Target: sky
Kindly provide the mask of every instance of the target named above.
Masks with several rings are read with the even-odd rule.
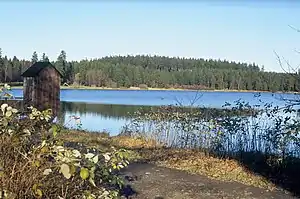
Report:
[[[291,27],[300,28],[300,2],[287,0],[269,1],[242,1],[221,1],[163,0],[147,1],[129,0],[125,1],[67,0],[55,1],[45,0],[41,1],[35,0],[5,0],[0,2],[0,46],[3,54],[9,57],[16,56],[20,58],[30,59],[35,50],[40,56],[45,52],[51,60],[55,60],[62,49],[66,51],[68,60],[77,60],[95,58],[114,55],[132,55],[141,54],[212,59],[223,59],[257,64],[264,67],[266,71],[283,71],[276,58],[275,52],[296,68],[300,62],[300,44],[300,33]],[[287,70],[288,66],[284,64],[283,68]]]

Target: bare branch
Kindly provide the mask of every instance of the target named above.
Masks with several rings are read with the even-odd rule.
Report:
[[[298,32],[300,32],[300,30],[290,25],[288,25],[289,27]]]
[[[194,99],[190,99],[187,95],[188,101],[189,99],[189,104],[187,106],[193,107],[199,100],[203,95],[203,94],[198,91],[197,91],[194,97],[192,98]],[[179,100],[175,95],[174,99],[179,106],[184,106],[183,101],[183,99]]]
[[[283,58],[288,67],[290,73],[291,73],[290,70],[294,71],[294,73],[297,73],[297,69],[296,71],[297,68],[292,67],[288,61],[289,60],[287,60],[284,58]]]
[[[281,68],[284,72],[288,73],[283,66],[281,59],[279,56],[276,52],[275,50],[274,53]]]
[[[300,54],[300,50],[299,52],[297,49],[294,49],[295,52]]]
[[[299,76],[298,71],[300,67],[299,66],[295,68],[291,66],[291,64],[284,58],[280,58],[280,57],[276,52],[275,50],[274,53],[280,66],[283,71],[292,77],[299,81]],[[283,60],[288,67],[288,69],[286,70],[282,61]],[[298,91],[299,91],[299,88],[294,88]],[[292,73],[291,71],[292,69]]]
[[[294,78],[299,82],[300,80],[300,76],[299,71],[300,65],[299,65],[296,67],[292,67],[290,63],[283,57],[281,58],[274,50],[274,53],[276,57],[279,64],[283,71],[289,75]],[[295,95],[294,98],[290,98],[290,99],[285,96],[280,96],[279,99],[280,100],[284,101],[286,103],[286,107],[292,107],[298,105],[300,105],[300,97],[299,95]],[[298,32],[300,32],[300,29],[298,29],[290,25],[289,26],[289,27]],[[295,87],[296,86],[295,90],[298,91],[300,91],[296,83]],[[283,65],[283,60],[287,66],[287,70]],[[299,51],[295,49],[295,52],[300,54],[300,51]]]
[[[274,53],[277,58],[277,60],[280,66],[284,72],[289,74],[292,75],[296,75],[297,71],[298,73],[299,66],[295,68],[291,66],[291,64],[284,58],[280,58],[280,57],[276,52],[275,50]],[[288,67],[288,71],[285,69],[283,65],[285,65],[282,62],[283,59],[285,63]],[[292,70],[293,72],[290,71]]]

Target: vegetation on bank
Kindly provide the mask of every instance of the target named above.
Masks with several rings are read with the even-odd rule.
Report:
[[[299,144],[299,121],[289,115],[283,115],[281,111],[285,113],[296,113],[291,107],[286,107],[282,110],[267,103],[262,108],[258,110],[246,103],[238,100],[232,107],[231,111],[220,114],[205,114],[199,109],[169,106],[164,106],[145,112],[143,110],[137,111],[132,115],[132,120],[120,135],[111,137],[107,134],[91,133],[80,130],[80,125],[73,130],[64,128],[56,124],[51,123],[51,112],[47,110],[41,112],[31,107],[27,114],[7,104],[2,104],[1,108],[2,114],[0,118],[1,131],[0,138],[0,163],[1,193],[10,198],[96,198],[104,195],[108,198],[114,198],[119,195],[123,185],[123,180],[119,176],[119,170],[127,166],[130,161],[148,161],[166,167],[184,170],[224,181],[234,181],[272,190],[276,189],[278,185],[297,194],[298,181],[299,177],[298,167],[300,162],[297,153],[297,148]],[[261,125],[261,121],[274,121],[274,123],[265,123]],[[5,88],[0,91],[5,92]]]
[[[117,148],[124,148],[128,150],[130,161],[150,162],[162,166],[186,171],[207,176],[216,179],[229,182],[233,181],[270,190],[282,188],[299,195],[299,174],[298,170],[300,163],[298,148],[300,143],[298,130],[300,125],[295,116],[296,110],[290,107],[279,108],[267,103],[263,103],[262,107],[258,110],[246,103],[238,100],[232,107],[233,115],[228,111],[221,114],[205,114],[197,109],[187,109],[182,107],[164,106],[156,109],[136,111],[133,115],[132,120],[124,129],[120,135],[111,137],[107,134],[102,134],[79,131],[72,131],[65,135],[64,139],[89,145],[103,147],[113,146]]]
[[[240,92],[245,93],[243,92],[258,93],[264,93],[268,92],[277,93],[291,93],[296,94],[300,92],[298,91],[272,91],[254,90],[233,90],[225,89],[221,90],[213,89],[206,89],[198,90],[187,88],[161,88],[141,87],[127,87],[129,88],[123,87],[117,88],[107,87],[87,86],[75,86],[71,85],[71,86],[62,85],[61,88],[63,90],[140,90],[159,91],[189,91],[208,92]],[[18,89],[22,89],[23,87],[22,82],[21,84],[16,86],[12,86],[12,88]]]
[[[71,86],[85,86],[115,88],[127,88],[131,87],[148,88],[168,88],[191,90],[244,90],[267,91],[299,91],[298,71],[292,74],[269,72],[265,72],[263,68],[255,64],[249,64],[223,60],[190,59],[160,56],[148,56],[144,55],[132,56],[116,56],[99,58],[99,59],[75,61],[67,61],[67,55],[65,51],[61,51],[57,59],[52,61],[55,66],[60,70],[63,75],[62,84],[66,84]],[[15,56],[12,58],[2,55],[0,49],[0,82],[22,82],[21,73],[34,62],[41,60],[44,61],[50,61],[44,53],[40,59],[35,51],[31,60],[20,60]]]
[[[299,153],[300,141],[299,131],[300,127],[299,115],[295,105],[300,103],[294,98],[287,106],[283,107],[274,106],[269,103],[261,101],[261,105],[257,105],[251,106],[246,102],[238,100],[233,104],[226,104],[225,106],[236,112],[233,116],[229,111],[221,115],[205,115],[198,109],[185,110],[181,107],[165,106],[150,112],[137,112],[130,123],[126,127],[121,135],[126,135],[135,138],[143,138],[147,140],[155,140],[156,146],[164,148],[145,149],[142,147],[137,150],[142,153],[144,157],[171,168],[183,169],[190,172],[202,174],[218,179],[230,181],[237,181],[248,185],[252,185],[266,188],[274,187],[272,184],[300,195],[298,188],[300,185],[298,180],[300,176],[298,169],[300,165],[300,155]]]
[[[199,150],[191,149],[183,149],[167,148],[163,145],[159,145],[155,140],[147,139],[142,137],[118,136],[111,137],[107,134],[95,133],[80,131],[71,131],[68,133],[63,135],[62,139],[69,141],[81,143],[85,145],[94,147],[96,146],[103,149],[113,146],[117,148],[126,148],[129,154],[129,160],[132,162],[147,162],[156,164],[160,166],[182,170],[193,173],[207,176],[211,178],[229,182],[233,181],[270,190],[276,190],[276,185],[268,180],[268,178],[262,176],[248,169],[236,159],[215,157],[207,154]]]
[[[116,149],[112,146],[103,150],[76,143],[69,141],[65,141],[60,137],[66,130],[59,125],[52,123],[53,118],[50,110],[39,111],[33,107],[28,107],[28,109],[17,109],[5,103],[1,104],[0,121],[0,197],[4,199],[33,198],[83,198],[87,199],[106,198],[108,199],[120,196],[120,191],[124,185],[123,179],[118,176],[118,171],[129,164],[127,151],[123,149]],[[6,85],[0,92],[5,92],[11,88]]]
[[[215,157],[206,155],[206,154],[198,150],[186,149],[177,149],[167,148],[162,145],[159,145],[155,140],[147,139],[141,137],[119,136],[115,136],[111,137],[107,134],[103,133],[93,133],[82,131],[74,130],[67,133],[63,134],[61,138],[66,141],[81,143],[86,146],[97,147],[104,150],[112,146],[119,148],[126,148],[129,154],[129,160],[132,162],[138,162],[143,161],[154,163],[158,165],[187,171],[193,173],[201,174],[216,179],[227,181],[236,181],[247,185],[251,185],[272,190],[275,188],[274,184],[270,183],[267,179],[256,174],[247,169],[237,161],[232,159],[222,159]]]

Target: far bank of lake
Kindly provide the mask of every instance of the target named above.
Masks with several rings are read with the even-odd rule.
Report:
[[[260,93],[281,93],[295,94],[299,94],[300,92],[294,92],[288,91],[290,92],[276,91],[272,91],[254,90],[244,90],[224,89],[223,90],[217,89],[202,89],[198,90],[194,89],[171,88],[158,88],[146,87],[148,88],[132,87],[127,88],[125,87],[119,87],[115,88],[109,87],[86,86],[61,86],[61,89],[64,90],[127,90],[131,91],[129,90],[153,91],[182,91],[207,92],[233,92]],[[13,89],[23,89],[23,86],[12,86]]]

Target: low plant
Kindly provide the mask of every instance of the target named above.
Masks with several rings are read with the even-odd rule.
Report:
[[[103,152],[93,148],[88,148],[79,144],[74,147],[69,147],[58,135],[63,133],[62,128],[58,125],[51,122],[52,115],[51,110],[40,111],[33,107],[29,107],[26,112],[18,110],[7,104],[2,104],[0,116],[0,173],[1,187],[0,198],[60,198],[84,198],[88,199],[101,198],[115,198],[119,195],[119,191],[123,186],[123,179],[118,175],[118,171],[128,165],[128,154],[125,150],[112,147],[110,151]]]
[[[196,148],[203,147],[203,149],[210,147],[210,150],[214,150],[219,144],[220,132],[217,128],[215,119],[213,120],[198,108],[189,108],[178,106],[162,106],[156,109],[153,109],[148,112],[138,111],[133,115],[132,119],[126,128],[125,134],[130,134],[128,135],[138,137],[140,136],[148,140],[155,140],[158,145],[164,145],[169,147],[190,148]]]

